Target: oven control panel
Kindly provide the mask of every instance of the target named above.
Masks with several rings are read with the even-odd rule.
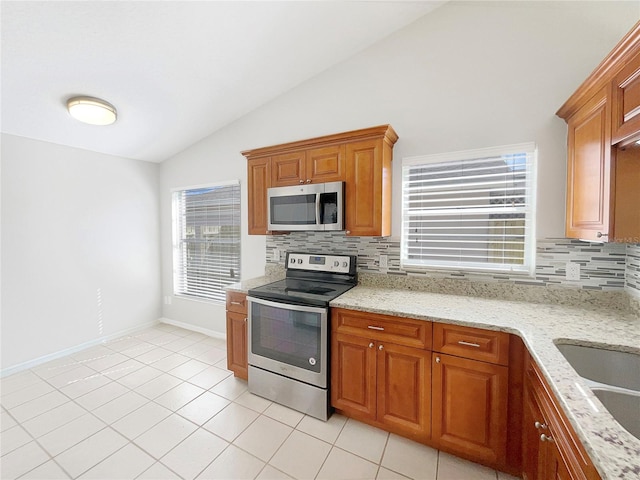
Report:
[[[288,252],[287,255],[286,265],[287,269],[295,269],[348,274],[355,270],[355,265],[351,265],[355,260],[352,256],[344,255],[330,255],[302,253],[292,253]]]

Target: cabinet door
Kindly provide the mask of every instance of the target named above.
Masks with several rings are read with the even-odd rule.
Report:
[[[441,354],[433,352],[433,388],[432,392],[433,412],[432,432],[433,438],[445,450],[455,451],[482,462],[494,464],[504,464],[506,453],[506,443],[508,376],[508,367]]]
[[[394,432],[417,441],[424,441],[430,438],[431,409],[430,393],[431,377],[430,364],[431,352],[379,341],[376,345],[377,351],[377,389],[378,393],[377,408],[377,420]]]
[[[640,53],[638,53],[622,70],[615,78],[613,84],[613,144],[620,142],[628,143],[629,141],[638,139],[640,135]]]
[[[305,173],[307,179],[311,180],[312,183],[343,181],[345,180],[345,152],[346,150],[344,145],[333,146],[318,148],[307,151]]]
[[[390,164],[385,168],[383,156],[383,140],[368,140],[347,144],[346,149],[346,169],[345,228],[348,235],[359,236],[386,236],[390,234],[390,183],[391,171]]]
[[[542,480],[546,462],[544,458],[545,453],[544,446],[540,440],[541,429],[536,423],[541,424],[545,423],[541,409],[536,400],[530,385],[526,385],[524,397],[523,428],[523,480]]]
[[[290,153],[272,156],[272,162],[271,167],[272,171],[271,186],[275,187],[297,185],[306,182],[305,163],[306,156],[304,151],[299,151]]]
[[[271,186],[270,183],[271,177],[270,158],[248,159],[248,177],[247,181],[248,191],[248,233],[252,235],[265,235],[267,232],[268,221],[267,210],[267,188]]]
[[[247,339],[247,318],[246,314],[239,313],[235,312],[227,311],[227,368],[234,372],[235,376],[246,380],[248,377],[248,369],[247,350],[248,346]]]
[[[566,237],[600,241],[608,241],[610,218],[611,178],[611,116],[608,98],[609,87],[605,87],[597,94],[568,121],[568,156]]]
[[[376,352],[374,342],[367,338],[333,333],[332,337],[331,372],[331,400],[332,406],[354,417],[373,420],[376,416]]]

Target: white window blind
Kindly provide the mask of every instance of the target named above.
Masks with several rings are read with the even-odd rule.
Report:
[[[535,258],[535,175],[536,147],[531,143],[509,146],[403,159],[401,263],[404,269],[447,269],[533,273]]]
[[[238,180],[230,183],[173,191],[173,214],[174,294],[191,296],[223,302],[225,301],[224,287],[240,280],[240,188]]]

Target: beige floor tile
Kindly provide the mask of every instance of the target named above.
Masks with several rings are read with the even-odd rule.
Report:
[[[296,427],[297,430],[301,431],[327,442],[333,444],[337,439],[346,422],[347,418],[341,415],[335,413],[325,422],[309,416],[305,416],[302,420]]]
[[[157,361],[153,362],[153,367],[166,373],[187,362],[191,359],[187,356],[174,353],[170,355]]]
[[[171,415],[171,411],[153,402],[150,402],[145,404],[138,409],[125,416],[111,425],[115,429],[124,436],[130,439],[134,439],[148,430],[166,418]]]
[[[199,429],[174,448],[161,459],[162,463],[178,474],[184,479],[189,480],[193,479],[209,465],[220,453],[226,449],[229,443],[213,434],[203,429]]]
[[[206,429],[230,442],[231,442],[247,428],[259,416],[256,412],[240,405],[233,403],[225,408],[202,426]]]
[[[91,414],[85,414],[40,437],[38,441],[47,452],[53,456],[57,455],[98,432],[106,427],[104,423]]]
[[[32,438],[23,427],[19,425],[15,425],[15,426],[5,431],[3,431],[0,437],[0,450],[4,456],[5,455],[32,441]]]
[[[395,472],[394,472],[383,467],[380,467],[377,475],[375,480],[405,480],[409,478]]]
[[[150,401],[147,398],[132,391],[127,391],[126,393],[116,398],[93,410],[94,414],[106,423],[110,424],[115,422],[121,418],[139,408]]]
[[[194,384],[204,389],[209,389],[231,375],[232,373],[225,369],[221,369],[213,366],[209,366],[204,370],[196,375],[188,379],[189,383]]]
[[[166,418],[144,433],[135,439],[135,443],[155,458],[158,459],[167,453],[197,429],[197,426],[185,419],[175,414]]]
[[[500,472],[498,470],[497,475],[497,479],[500,480],[518,480],[518,478],[510,475],[506,473]]]
[[[17,422],[10,416],[8,412],[3,409],[0,413],[0,432],[3,432],[8,429],[13,427],[13,426],[17,425]]]
[[[22,475],[47,462],[50,458],[47,454],[37,443],[33,441],[7,454],[2,456],[0,464],[0,478],[5,479],[12,479],[17,478]]]
[[[24,422],[50,410],[69,401],[70,399],[56,390],[21,404],[13,408],[8,409],[9,413],[19,422]]]
[[[90,392],[75,399],[76,402],[84,408],[91,411],[107,403],[128,392],[129,392],[129,389],[118,383],[113,381]]]
[[[179,476],[175,473],[170,470],[165,466],[159,462],[158,462],[153,465],[146,471],[136,478],[136,480],[181,480]]]
[[[179,379],[170,375],[163,373],[160,375],[146,383],[134,389],[136,392],[150,399],[154,399],[159,396],[175,387],[183,382]]]
[[[110,428],[105,428],[65,451],[55,457],[55,461],[67,472],[73,477],[77,477],[103,460],[127,444],[127,439]]]
[[[2,406],[8,409],[14,408],[22,404],[35,399],[50,392],[54,391],[54,387],[42,380],[39,379],[28,386],[13,392],[13,393],[3,393],[0,402]]]
[[[276,468],[297,479],[303,479],[314,478],[317,474],[328,455],[331,449],[331,445],[320,440],[298,431],[293,431],[283,444],[278,450],[269,463]]]
[[[443,452],[439,452],[437,480],[459,480],[463,479],[484,480],[497,480],[497,472],[489,468],[454,456]]]
[[[128,360],[130,358],[120,353],[111,351],[108,355],[105,355],[99,358],[84,362],[84,365],[94,370],[99,372],[103,372],[112,368]]]
[[[231,445],[215,459],[197,478],[204,480],[243,480],[255,478],[263,468],[265,464],[255,457],[237,447]]]
[[[165,349],[157,345],[156,348],[146,351],[140,355],[136,356],[136,360],[149,365],[172,354],[173,352]]]
[[[177,352],[182,355],[186,356],[190,358],[195,358],[200,355],[209,350],[213,347],[200,341],[197,343],[195,343]]]
[[[66,480],[70,478],[59,465],[52,460],[47,462],[32,470],[20,478],[20,480]]]
[[[106,480],[123,479],[131,479],[135,478],[150,467],[156,461],[152,457],[133,444],[130,443],[125,446],[84,473],[78,478],[85,479],[102,479]]]
[[[192,377],[196,375],[204,370],[210,366],[203,362],[197,360],[191,359],[186,362],[169,371],[168,373],[184,380],[187,380]]]
[[[255,480],[292,480],[292,477],[277,469],[268,464],[267,463]]]
[[[155,402],[173,411],[176,411],[184,406],[202,394],[204,390],[187,382],[182,382],[173,388],[155,398]]]
[[[237,403],[253,410],[262,414],[272,403],[271,401],[257,395],[253,394],[246,390],[245,392],[235,399],[235,403]]]
[[[161,375],[163,375],[161,371],[143,364],[143,367],[132,372],[118,379],[118,383],[120,383],[126,386],[131,389],[135,389],[156,378]]]
[[[381,463],[382,466],[411,478],[417,478],[435,480],[438,466],[438,451],[429,447],[399,436],[391,434],[388,440]]]
[[[38,383],[43,382],[42,378],[31,370],[26,370],[0,379],[0,391],[3,397]]]
[[[182,407],[176,413],[201,426],[227,406],[231,401],[210,392],[204,392],[204,393]]]
[[[264,416],[260,416],[232,442],[237,446],[266,462],[270,459],[282,444],[292,431],[292,428],[277,421]]]
[[[23,426],[33,437],[38,438],[58,428],[87,413],[87,411],[73,402],[68,402],[23,423]]]
[[[80,397],[91,392],[112,382],[112,380],[108,377],[99,373],[94,373],[93,375],[71,383],[69,383],[60,389],[61,392],[73,399]]]
[[[226,358],[226,350],[214,347],[207,350],[200,354],[195,357],[197,360],[201,361],[210,365],[214,365],[221,361],[221,360]]]
[[[273,403],[267,407],[263,413],[268,416],[278,421],[286,424],[290,426],[295,428],[305,416],[303,413],[297,411],[282,405],[275,403]]]
[[[348,419],[335,444],[337,446],[349,452],[362,457],[375,463],[379,463],[381,459],[387,441],[388,433],[376,428],[354,420]]]
[[[211,391],[230,400],[234,400],[247,390],[247,382],[243,380],[238,379],[232,376],[229,376],[214,386]]]
[[[116,380],[121,378],[145,367],[145,364],[134,359],[129,359],[102,372],[103,375],[113,380]]]
[[[369,480],[375,478],[378,470],[378,465],[368,461],[336,447],[333,447],[318,474],[315,478],[318,480]]]

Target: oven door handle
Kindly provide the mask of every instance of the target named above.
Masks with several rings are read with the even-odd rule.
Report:
[[[254,297],[247,296],[247,302],[250,309],[252,303],[254,303],[281,309],[288,310],[299,311],[322,314],[326,315],[328,311],[328,307],[319,307],[307,305],[303,305],[291,304],[279,301],[266,300]],[[249,311],[249,319],[251,317],[250,310]]]

